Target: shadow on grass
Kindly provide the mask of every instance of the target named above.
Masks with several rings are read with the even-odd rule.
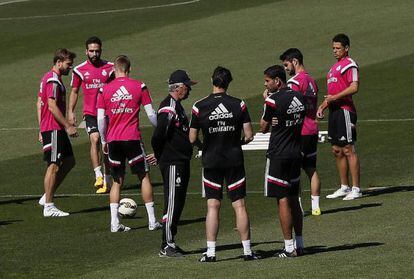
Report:
[[[243,248],[241,243],[236,243],[232,244],[227,244],[216,246],[216,251],[222,251],[229,250],[240,249],[242,250]],[[267,241],[263,242],[255,242],[251,243],[251,247],[255,247],[255,246],[263,244],[267,244],[282,243],[282,241]],[[186,251],[185,255],[186,254],[201,254],[205,252],[206,250],[206,248],[201,248],[199,249],[190,251]],[[230,258],[233,259],[239,258],[240,257],[236,257],[234,258]],[[226,259],[226,260],[230,260],[231,259]]]
[[[23,204],[23,203],[28,201],[38,201],[40,199],[41,195],[39,195],[39,196],[23,198],[7,200],[3,201],[0,201],[0,205],[9,204]],[[57,199],[68,198],[68,196],[55,196],[54,199]],[[36,202],[36,206],[37,204],[37,202]]]
[[[102,207],[97,207],[85,209],[77,211],[73,211],[69,213],[71,214],[76,214],[87,213],[91,213],[105,211],[109,211],[109,206],[100,206]]]
[[[6,220],[4,221],[0,221],[0,226],[10,225],[17,222],[21,222],[24,220]]]
[[[357,206],[352,206],[339,208],[331,209],[326,210],[322,211],[322,215],[332,214],[334,213],[351,211],[358,210],[365,208],[375,207],[382,206],[382,203],[371,203],[369,204],[361,204]],[[311,215],[311,213],[310,212],[306,212],[304,216],[306,217]]]
[[[130,190],[141,189],[141,184],[127,184],[122,186],[122,190]],[[152,182],[152,185],[154,188],[162,186],[164,184],[161,182]]]
[[[381,188],[381,187],[374,189],[370,189],[363,191],[363,197],[376,196],[381,195],[394,193],[401,192],[410,192],[414,190],[414,186],[410,185],[412,186],[406,185],[408,186],[399,186],[385,187]]]
[[[206,218],[204,217],[201,217],[192,219],[184,220],[180,220],[178,224],[180,226],[188,225],[190,224],[202,222],[205,222]]]

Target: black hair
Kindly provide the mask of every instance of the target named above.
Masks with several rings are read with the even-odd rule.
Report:
[[[350,45],[350,40],[348,36],[345,34],[341,33],[336,35],[335,35],[332,40],[332,42],[337,42],[342,43],[340,44],[344,47],[349,47]]]
[[[265,75],[273,79],[277,78],[276,77],[283,81],[285,84],[286,82],[286,75],[284,67],[283,67],[279,65],[274,65],[269,67],[264,71],[264,75]]]
[[[89,38],[88,38],[85,43],[86,50],[87,48],[88,50],[88,45],[91,44],[98,44],[101,48],[102,46],[102,42],[98,37],[94,36],[93,36]]]
[[[220,88],[227,89],[231,81],[233,80],[230,70],[221,66],[217,66],[214,71],[212,75],[212,79],[213,85]]]
[[[297,59],[299,62],[299,64],[303,64],[303,56],[300,50],[296,48],[290,48],[285,51],[285,52],[281,54],[279,58],[281,61],[285,61],[286,60],[290,62],[292,62],[293,59]]]
[[[55,65],[58,60],[62,61],[69,60],[74,60],[75,57],[76,59],[76,54],[72,52],[65,48],[61,48],[57,50],[54,55],[53,62]]]

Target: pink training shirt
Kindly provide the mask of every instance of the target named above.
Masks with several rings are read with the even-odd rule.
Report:
[[[48,104],[48,99],[51,98],[55,99],[58,107],[65,117],[66,111],[66,90],[64,85],[59,74],[53,70],[51,70],[42,77],[40,85],[40,89],[38,95],[41,99],[41,112],[40,131],[42,132],[54,130],[60,130],[64,129],[64,126],[57,122],[52,113],[50,112]]]
[[[305,98],[306,102],[306,114],[303,125],[301,133],[303,135],[313,135],[318,134],[318,127],[316,119],[317,107],[317,98],[318,88],[315,81],[307,72],[303,71],[303,72],[298,73],[290,79],[289,79],[287,83],[290,88],[295,91],[302,93]]]
[[[103,60],[99,67],[94,66],[89,60],[87,60],[74,68],[73,71],[71,84],[72,88],[78,88],[82,87],[82,91],[84,95],[83,100],[83,115],[87,115],[96,116],[97,114],[96,107],[98,92],[104,85],[110,81],[110,77],[113,72],[113,63]]]
[[[359,71],[357,63],[349,57],[344,57],[332,66],[327,75],[327,86],[329,95],[335,95],[341,92],[350,86],[351,83],[355,81],[359,81]],[[352,98],[352,96],[347,96],[334,102],[338,106],[341,108],[355,113],[356,111]]]
[[[152,103],[150,93],[145,84],[140,81],[125,77],[120,78],[117,78],[103,87],[103,92],[98,96],[97,109],[105,109],[105,115],[107,115],[109,119],[107,134],[107,142],[118,141],[141,140],[141,133],[139,127],[139,112],[141,104],[144,106]]]

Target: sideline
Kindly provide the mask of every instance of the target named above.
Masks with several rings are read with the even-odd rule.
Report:
[[[0,2],[0,6],[2,6],[10,4],[18,3],[23,2],[27,2],[32,0],[12,0],[14,1]]]
[[[140,7],[136,7],[120,9],[105,10],[101,11],[87,12],[80,12],[63,14],[45,15],[30,16],[14,17],[8,17],[0,18],[0,21],[9,21],[18,20],[37,19],[54,18],[63,17],[76,16],[95,15],[106,14],[126,12],[141,10],[162,8],[178,6],[191,4],[196,3],[202,0],[192,0],[190,1],[180,2],[167,4],[148,6]],[[16,1],[5,2],[8,3],[13,3],[29,1],[30,0],[14,0]]]

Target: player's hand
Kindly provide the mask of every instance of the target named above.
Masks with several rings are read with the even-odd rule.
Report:
[[[325,96],[325,100],[327,104],[329,104],[335,101],[336,101],[336,97],[333,95],[325,95],[324,98]]]
[[[77,122],[75,114],[72,112],[68,112],[68,118],[67,116],[69,124],[74,125],[72,126],[77,126]]]
[[[43,143],[43,140],[41,132],[39,131],[38,137],[38,141],[41,143]]]
[[[265,99],[269,96],[269,92],[268,89],[265,89],[262,95],[263,95],[264,100]]]
[[[102,150],[103,154],[108,155],[108,145],[105,141],[105,143],[102,143]]]
[[[277,117],[273,117],[272,120],[272,124],[270,125],[274,126],[278,125],[278,118]]]
[[[66,130],[67,134],[71,137],[78,137],[77,128],[74,126],[70,126],[66,128]]]
[[[324,117],[324,110],[320,108],[318,108],[316,115],[317,118],[319,119],[323,119]]]
[[[158,162],[157,161],[156,157],[155,157],[154,153],[152,153],[147,155],[146,154],[146,159],[149,164],[153,166],[156,166]]]

